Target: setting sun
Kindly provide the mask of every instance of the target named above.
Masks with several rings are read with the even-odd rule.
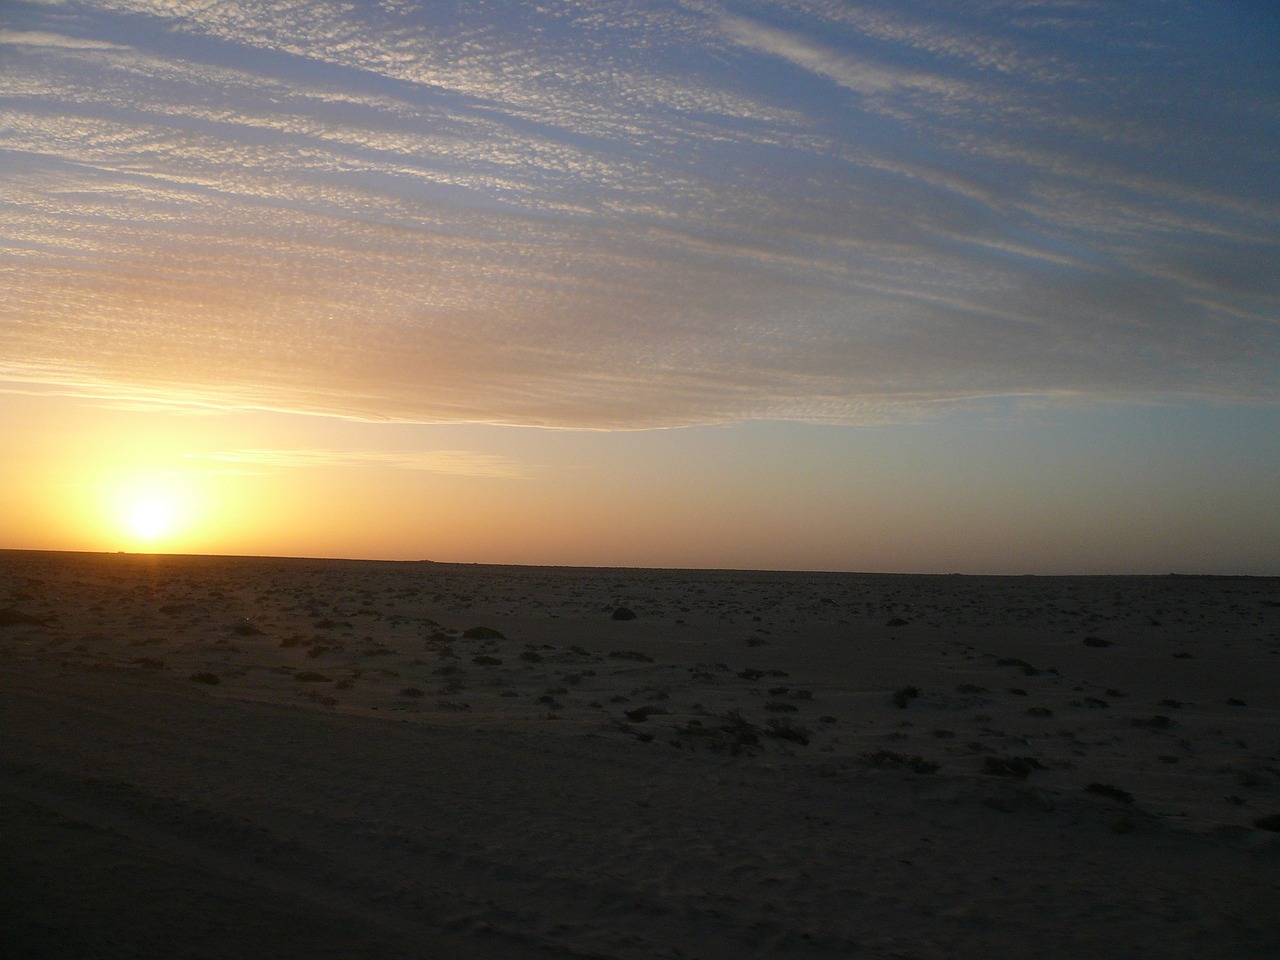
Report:
[[[164,499],[147,496],[139,499],[132,507],[127,517],[129,530],[141,540],[152,542],[163,537],[171,528],[174,520],[172,504]]]
[[[118,487],[107,508],[109,525],[114,528],[125,549],[173,549],[188,538],[197,519],[196,497],[189,484],[184,484],[181,477],[166,476],[146,480],[127,482]]]

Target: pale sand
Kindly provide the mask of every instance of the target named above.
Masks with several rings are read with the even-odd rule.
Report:
[[[821,957],[1274,957],[1280,954],[1280,833],[1254,825],[1280,809],[1280,581],[1266,579],[921,577],[511,568],[433,564],[0,553],[1,954],[8,957],[548,957],[660,958]],[[506,639],[467,639],[461,632],[481,625]],[[628,622],[610,617],[623,604],[639,615]]]

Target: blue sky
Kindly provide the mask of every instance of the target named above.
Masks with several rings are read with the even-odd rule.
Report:
[[[135,408],[140,427],[188,412],[335,421],[300,446],[298,425],[174,452],[185,461],[296,469],[359,461],[369,470],[470,470],[487,483],[500,462],[510,483],[606,463],[609,443],[674,463],[668,512],[669,557],[656,546],[646,560],[679,564],[689,508],[679,497],[716,464],[677,465],[687,437],[717,436],[725,460],[793,460],[835,491],[859,450],[888,450],[889,487],[920,490],[920,522],[940,531],[950,515],[948,476],[969,452],[992,457],[987,509],[1025,501],[1029,518],[1088,508],[1037,469],[1074,443],[1119,485],[1092,493],[1103,514],[1212,449],[1219,488],[1272,489],[1280,391],[1280,18],[1267,3],[914,2],[607,3],[51,2],[0,7],[0,397],[28,417],[75,397],[89,420],[106,406]],[[1181,531],[1218,530],[1211,567],[1280,573],[1280,550],[1243,546],[1239,505],[1209,504],[1192,482],[1165,495],[1166,522]],[[787,542],[723,556],[724,565],[769,565],[769,551],[788,552],[787,566],[933,565],[925,533],[914,561]],[[1146,548],[1115,535],[1060,562],[1085,568],[1206,566],[1177,544]],[[957,564],[965,547],[1012,572],[1054,563],[1052,535],[999,560],[1016,529],[954,524]],[[598,496],[627,497],[622,476],[601,467]],[[1244,528],[1277,532],[1280,521],[1264,501]],[[556,555],[593,563],[628,560],[567,546]],[[373,544],[331,548],[382,556],[411,547]],[[851,501],[842,531],[853,537],[867,503]],[[404,433],[351,432],[359,423],[404,425]]]

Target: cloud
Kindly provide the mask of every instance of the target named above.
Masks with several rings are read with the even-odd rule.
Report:
[[[1041,7],[1035,17],[986,3],[952,14],[873,3],[518,4],[499,19],[482,4],[176,3],[106,0],[45,11],[30,5],[3,38],[6,75],[0,113],[0,379],[89,391],[196,397],[198,402],[364,418],[624,428],[783,417],[863,423],[915,405],[1006,395],[1273,399],[1278,395],[1280,212],[1270,181],[1280,144],[1274,77],[1248,64],[1222,69],[1183,14],[1108,22],[1099,8]],[[1260,42],[1226,24],[1216,46]]]
[[[86,51],[91,50],[106,50],[115,51],[128,50],[126,46],[102,40],[64,36],[59,34],[39,31],[17,31],[0,29],[0,45]]]
[[[534,468],[504,456],[464,450],[439,450],[409,453],[336,451],[309,449],[242,449],[204,454],[186,454],[187,459],[239,466],[258,467],[269,470],[322,467],[350,467],[373,466],[451,475],[495,479],[527,479],[534,475]]]
[[[723,29],[734,41],[754,50],[784,59],[797,66],[831,80],[857,93],[872,96],[898,90],[921,91],[940,96],[952,96],[966,92],[964,85],[940,76],[883,63],[837,51],[811,39],[751,21],[741,17],[727,16],[722,19]]]

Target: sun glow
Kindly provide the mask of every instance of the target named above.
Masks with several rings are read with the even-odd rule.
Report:
[[[147,542],[153,542],[161,538],[172,529],[174,522],[173,504],[165,499],[149,496],[139,498],[130,508],[127,518],[128,529],[138,538]]]
[[[155,549],[172,547],[187,534],[195,519],[196,510],[191,491],[178,484],[174,478],[165,478],[161,481],[127,484],[120,488],[110,507],[114,527],[130,549]]]

